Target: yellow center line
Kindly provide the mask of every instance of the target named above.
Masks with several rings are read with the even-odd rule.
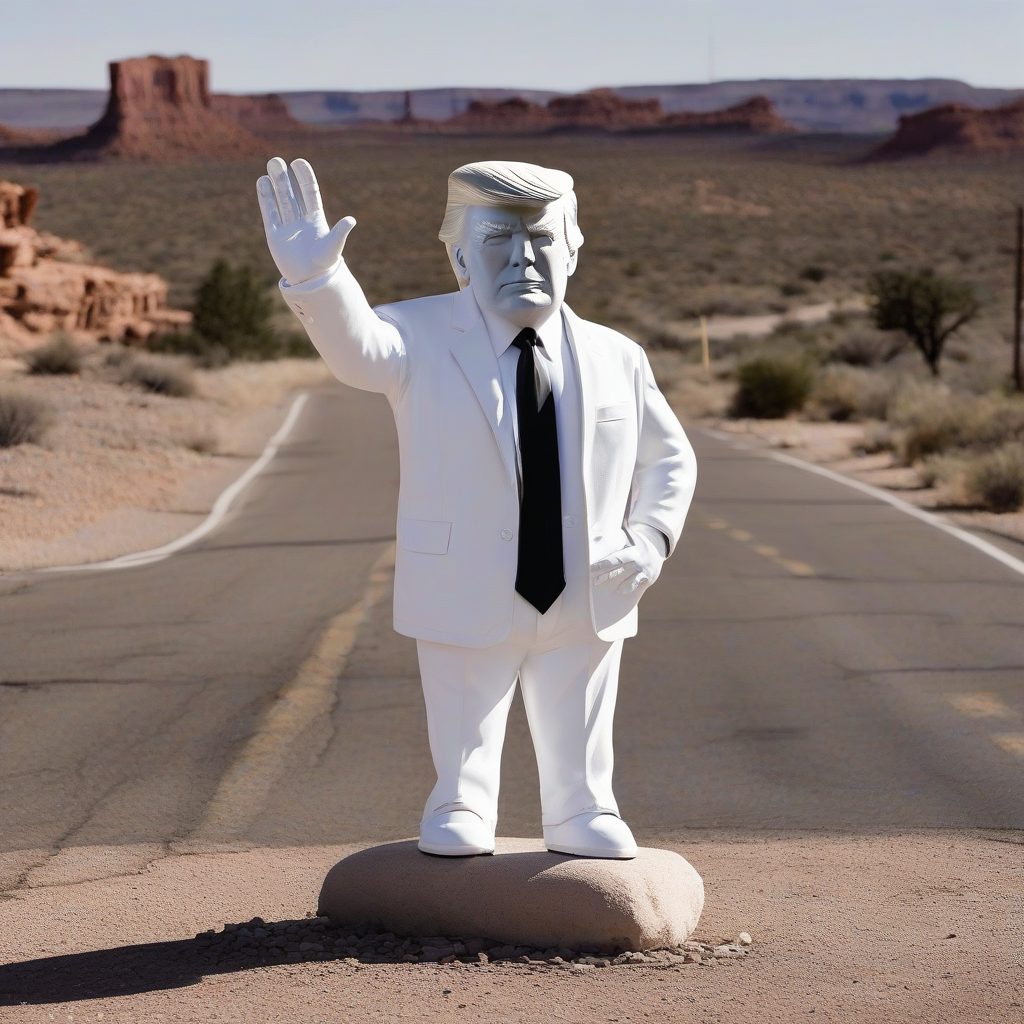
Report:
[[[388,592],[393,574],[395,547],[391,543],[373,565],[364,593],[356,603],[330,621],[313,651],[300,666],[295,676],[282,688],[256,728],[220,781],[192,841],[225,841],[242,833],[256,818],[264,806],[274,784],[284,771],[293,744],[308,727],[331,710],[336,696],[336,684],[371,610]]]
[[[723,519],[716,517],[706,519],[706,524],[710,529],[728,532],[729,536],[738,541],[749,545],[754,552],[772,561],[792,574],[801,577],[808,577],[816,575],[816,570],[806,562],[781,556],[779,549],[774,546],[756,543],[753,535],[745,529],[734,527]]]
[[[993,741],[1005,751],[1018,757],[1024,758],[1024,733],[1009,733],[1005,734],[997,734],[992,737]]]
[[[987,692],[974,692],[948,696],[947,700],[952,706],[964,714],[973,717],[981,718],[986,717],[1010,717],[1012,712],[995,694]]]

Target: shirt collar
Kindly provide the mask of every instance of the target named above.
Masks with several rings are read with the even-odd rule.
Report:
[[[505,353],[522,329],[504,320],[481,311],[496,358],[500,358]],[[549,360],[553,360],[560,347],[562,332],[562,318],[560,312],[549,317],[537,330],[541,343],[540,349]]]

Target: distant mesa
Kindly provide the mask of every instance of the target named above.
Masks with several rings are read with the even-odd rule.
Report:
[[[39,190],[8,181],[0,181],[0,355],[12,355],[37,346],[50,333],[60,329],[80,338],[130,342],[141,341],[153,333],[186,328],[192,320],[190,313],[167,308],[167,283],[156,274],[124,273],[88,263],[82,244],[34,229],[30,224]]]
[[[273,135],[308,131],[307,126],[293,117],[286,103],[278,93],[259,95],[211,94],[209,107],[218,115],[236,122],[258,136]]]
[[[993,108],[981,109],[962,103],[943,104],[916,114],[900,117],[897,133],[874,150],[870,157],[879,160],[892,160],[941,154],[971,155],[1004,154],[1024,149],[1024,98]]]
[[[723,110],[666,114],[658,99],[627,99],[608,89],[598,89],[575,95],[553,97],[545,106],[516,97],[497,101],[478,100],[471,102],[464,112],[441,123],[441,130],[455,131],[532,133],[573,130],[600,130],[620,132],[666,132],[720,130],[766,133],[788,133],[798,130],[780,117],[767,97],[758,96]]]
[[[79,160],[118,159],[159,162],[200,157],[215,159],[236,159],[265,154],[268,146],[244,124],[245,117],[226,116],[215,108],[209,89],[209,62],[185,56],[173,57],[149,56],[110,63],[110,91],[104,115],[82,135],[66,139],[39,153],[45,158]],[[254,97],[249,114],[255,118],[260,105]]]

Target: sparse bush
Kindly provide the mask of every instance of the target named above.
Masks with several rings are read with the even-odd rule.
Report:
[[[260,282],[250,266],[232,267],[225,259],[218,259],[196,290],[193,305],[193,332],[211,345],[219,345],[227,351],[231,358],[272,358],[277,354],[279,343],[271,326],[273,304],[266,285]]]
[[[946,340],[957,330],[976,316],[981,306],[970,283],[938,276],[930,268],[912,272],[882,271],[873,275],[868,284],[868,290],[872,297],[874,323],[880,330],[901,331],[911,338],[920,351],[933,375],[938,377],[940,360]]]
[[[933,455],[924,459],[917,471],[922,486],[930,488],[942,484],[949,484],[958,479],[963,473],[966,461],[963,455]]]
[[[125,364],[120,378],[122,383],[139,386],[153,393],[176,397],[188,397],[195,393],[195,382],[191,370],[179,361],[168,357],[149,356],[133,358]]]
[[[36,397],[12,391],[0,391],[0,448],[7,448],[26,443],[39,443],[55,421],[51,407]]]
[[[863,419],[884,419],[892,391],[892,385],[882,376],[864,369],[846,366],[830,366],[820,372],[810,399],[813,411],[818,418],[840,421]]]
[[[28,353],[25,358],[29,373],[40,375],[69,375],[81,373],[82,359],[80,351],[67,335],[58,332],[44,345]]]
[[[819,266],[811,265],[803,269],[800,273],[800,278],[815,283],[819,283],[825,280],[827,273],[826,269]]]
[[[903,339],[895,339],[890,335],[869,330],[854,331],[839,338],[833,345],[828,355],[829,360],[853,366],[870,367],[889,362],[899,354],[905,346]]]
[[[743,362],[736,371],[738,386],[733,402],[732,412],[734,416],[768,419],[781,418],[802,408],[811,392],[814,382],[813,370],[805,357],[785,353],[767,353]]]
[[[1024,445],[1012,443],[975,459],[967,466],[965,484],[969,500],[993,512],[1010,512],[1019,510],[1024,504]]]
[[[964,446],[966,417],[965,402],[954,397],[946,388],[909,385],[899,392],[890,407],[889,421],[894,425],[903,428],[899,448],[903,461],[909,465],[925,457]]]
[[[870,455],[893,450],[895,446],[895,440],[891,429],[886,423],[871,423],[866,427],[861,441],[855,450],[866,455]]]

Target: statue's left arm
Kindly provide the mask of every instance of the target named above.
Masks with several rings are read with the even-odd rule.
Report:
[[[697,472],[696,457],[683,429],[658,387],[646,354],[639,349],[640,362],[638,383],[641,423],[633,482],[633,500],[626,524],[632,543],[591,566],[592,582],[595,587],[614,586],[622,593],[631,593],[654,582],[658,577],[665,559],[672,553],[679,539],[695,488]]]
[[[641,524],[653,528],[663,534],[668,543],[668,554],[672,553],[679,539],[695,488],[697,473],[696,457],[684,430],[657,385],[647,355],[641,350],[641,382],[642,418],[634,480],[635,495],[628,522],[630,528]]]

